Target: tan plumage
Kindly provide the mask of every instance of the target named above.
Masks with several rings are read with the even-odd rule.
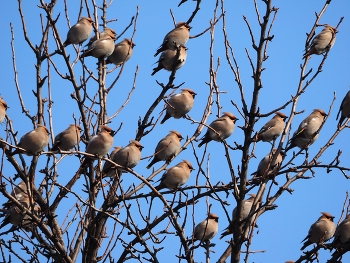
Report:
[[[241,213],[239,221],[242,221],[246,219],[250,213],[253,203],[254,200],[256,196],[255,194],[249,194],[250,198],[243,200],[242,205],[242,213]],[[232,212],[232,220],[229,225],[223,232],[220,237],[221,240],[223,237],[234,233],[234,224],[237,219],[236,216],[237,211],[237,207],[235,207]]]
[[[329,25],[325,25],[324,29],[317,35],[314,38],[310,46],[303,56],[303,59],[313,54],[315,54],[319,55],[325,52],[330,49],[334,45],[336,38],[336,28],[333,27]]]
[[[67,129],[58,134],[55,138],[54,143],[51,149],[49,150],[54,151],[60,150],[64,151],[68,151],[75,147],[80,141],[80,134],[82,130],[79,125],[71,124]]]
[[[158,191],[165,188],[171,189],[175,189],[178,188],[183,185],[187,182],[190,176],[191,171],[195,169],[193,167],[192,165],[189,161],[185,160],[184,160],[173,167],[167,170],[163,175],[161,179],[161,183],[156,187],[154,188],[158,190]]]
[[[307,118],[302,121],[298,128],[294,133],[292,138],[290,139],[290,143],[286,150],[287,151],[297,146],[302,149],[303,149],[307,146],[312,144],[318,137],[316,133],[319,129],[324,121],[324,117],[328,115],[322,110],[320,109],[315,109]]]
[[[133,53],[133,49],[135,45],[136,46],[130,39],[126,38],[124,40],[119,43],[118,43],[115,45],[113,53],[107,58],[106,62],[107,64],[112,63],[118,66],[122,65],[124,63],[130,59]]]
[[[194,99],[196,94],[193,90],[189,89],[185,88],[187,89],[182,89],[182,93],[176,94],[170,97],[170,98],[167,102],[166,109],[166,113],[163,119],[160,123],[162,124],[167,120],[172,117],[178,119],[182,117],[188,113],[192,108],[194,104]]]
[[[229,137],[233,132],[235,127],[235,123],[238,119],[237,120],[236,116],[229,112],[224,112],[222,116],[219,118],[213,121],[209,126],[217,132],[217,133],[208,128],[206,133],[201,139],[203,140],[199,143],[198,147],[200,147],[204,144],[209,142],[213,140],[216,141],[220,142],[225,139]]]
[[[48,145],[49,141],[49,133],[48,129],[44,126],[40,124],[37,124],[37,128],[27,133],[21,137],[20,141],[17,146],[24,149],[26,151],[25,152],[19,149],[17,149],[8,155],[12,156],[19,153],[24,153],[28,155],[37,155]]]
[[[99,34],[99,38],[104,37],[107,35],[112,35],[117,33],[112,29],[110,28],[106,28],[100,33]],[[87,49],[89,49],[93,42],[97,40],[97,36],[95,34],[94,36],[90,38],[88,44],[87,44],[84,46],[89,48]]]
[[[92,32],[92,27],[93,21],[91,18],[87,17],[82,17],[75,25],[70,28],[67,34],[67,38],[65,42],[64,41],[63,46],[67,46],[70,44],[80,44],[86,40],[88,39]]]
[[[120,150],[123,148],[119,146],[117,146],[112,147],[114,148],[112,152],[110,153],[109,158],[111,160],[113,160],[114,155]],[[111,168],[112,164],[110,162],[106,161],[105,162],[103,166],[102,171],[104,171]]]
[[[178,58],[177,61],[175,61],[177,53],[177,50],[171,50],[169,49],[163,52],[162,53],[159,60],[158,61],[158,66],[155,68],[153,70],[152,76],[162,69],[169,70],[167,71],[171,71],[174,69],[178,69],[182,67],[185,63],[187,56],[187,51],[186,53],[187,48],[185,46],[181,46],[183,47],[180,47],[180,53]]]
[[[276,115],[261,128],[257,135],[257,141],[260,141],[269,142],[274,140],[282,134],[285,125],[285,121],[288,117],[284,114],[280,112],[276,112]]]
[[[114,42],[116,35],[116,34],[113,30],[109,30],[109,31],[91,44],[87,50],[81,51],[83,52],[81,56],[82,58],[85,57],[92,56],[99,59],[105,58],[109,56],[113,53],[114,49]]]
[[[339,120],[338,127],[340,127],[345,119],[350,117],[350,92],[349,90],[343,99],[336,118],[338,121],[338,118],[341,112],[341,116]]]
[[[333,241],[332,246],[338,250],[339,250],[342,248],[343,244],[348,242],[350,239],[350,214],[346,216],[346,217],[336,228]]]
[[[336,228],[336,227],[333,221],[334,217],[330,214],[326,212],[321,212],[322,216],[314,223],[311,226],[309,230],[308,234],[302,242],[304,242],[303,246],[302,246],[301,250],[303,250],[308,246],[314,243],[323,243],[327,241],[332,238],[335,232]]]
[[[3,122],[6,115],[6,111],[8,107],[6,102],[1,98],[0,99],[0,123],[2,123]]]
[[[155,151],[155,155],[153,159],[150,164],[145,168],[150,169],[152,165],[160,161],[164,161],[169,162],[174,156],[180,148],[180,143],[181,139],[183,139],[182,135],[178,132],[173,130],[171,130],[169,134],[161,140],[159,142],[156,147]]]
[[[194,241],[199,240],[202,242],[206,242],[213,238],[216,234],[218,231],[218,222],[219,218],[216,214],[210,213],[207,219],[206,219],[200,223],[195,227],[193,237],[194,235]]]
[[[143,147],[139,141],[134,140],[130,140],[130,142],[126,147],[121,149],[115,153],[111,159],[112,161],[121,166],[132,169],[133,168],[138,164],[141,158],[141,152]],[[112,163],[110,166],[103,170],[103,173],[107,174],[104,177],[110,176],[114,176],[115,172],[115,167],[114,169]]]
[[[273,165],[272,166],[272,161],[277,149],[275,147],[272,151],[261,160],[258,166],[257,172],[255,173],[255,177],[259,177],[263,179],[264,179],[268,177],[271,179],[275,178],[274,177],[277,173],[278,172],[283,160],[283,153],[280,152],[276,158],[276,159]]]
[[[167,50],[168,49],[174,50],[177,48],[175,47],[183,46],[186,44],[189,38],[189,32],[191,28],[187,23],[183,22],[179,22],[174,29],[169,32],[165,37],[162,44],[157,50],[156,54],[153,56],[155,57],[160,53]]]
[[[98,158],[103,158],[108,152],[111,148],[113,144],[114,140],[113,138],[114,132],[111,128],[105,125],[100,125],[100,131],[98,134],[91,137],[86,147],[86,152],[94,155]],[[83,169],[92,161],[91,157],[86,156],[83,162],[79,171],[79,172],[83,172]]]

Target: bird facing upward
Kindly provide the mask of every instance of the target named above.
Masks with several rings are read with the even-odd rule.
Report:
[[[194,237],[194,241],[199,240],[201,241],[199,242],[206,242],[213,238],[216,235],[218,231],[218,222],[219,218],[216,214],[210,213],[206,219],[200,223],[195,227],[193,235]]]

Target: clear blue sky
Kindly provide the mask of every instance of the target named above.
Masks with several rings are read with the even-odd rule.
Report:
[[[136,89],[124,110],[109,125],[116,130],[123,121],[122,130],[115,136],[115,145],[124,146],[135,137],[138,117],[143,115],[160,91],[156,81],[167,83],[169,72],[161,71],[151,78],[153,65],[157,60],[153,55],[168,31],[172,29],[173,23],[169,12],[171,8],[177,21],[186,21],[194,10],[195,2],[189,1],[178,8],[179,1],[114,1],[108,12],[108,19],[119,19],[110,25],[119,35],[136,12],[136,6],[141,6],[134,41],[136,45],[133,56],[127,63],[123,73],[115,88],[108,95],[108,116],[113,115],[124,102],[133,84],[135,68],[139,66]],[[258,220],[259,228],[255,232],[251,250],[263,250],[267,252],[251,254],[249,262],[282,262],[299,258],[301,241],[307,234],[309,227],[320,215],[320,211],[326,211],[334,215],[338,223],[349,182],[339,171],[335,170],[328,174],[322,169],[315,169],[315,178],[297,181],[290,187],[294,189],[292,196],[286,192],[276,201],[277,209],[263,214]],[[265,70],[262,77],[263,88],[260,94],[259,105],[261,113],[266,113],[282,105],[296,92],[299,78],[306,35],[311,29],[315,20],[315,12],[319,12],[323,6],[323,1],[298,1],[275,1],[274,5],[279,9],[272,33],[274,37],[268,48],[269,59],[264,64]],[[348,46],[350,23],[347,16],[350,6],[347,1],[332,1],[320,22],[336,26],[342,16],[346,16],[339,28],[336,42],[324,66],[323,71],[301,97],[297,107],[298,111],[306,110],[303,114],[295,116],[292,126],[293,132],[302,120],[316,108],[321,108],[327,112],[335,91],[337,98],[329,119],[322,130],[319,139],[310,148],[310,160],[328,140],[336,129],[336,115],[343,97],[349,89],[349,66],[350,54]],[[31,123],[21,110],[15,85],[12,63],[10,22],[14,24],[16,59],[20,87],[26,107],[32,115],[36,109],[36,101],[32,92],[35,88],[35,57],[24,40],[16,1],[4,1],[0,13],[2,39],[0,46],[2,57],[1,84],[0,94],[10,106],[8,114],[19,137],[33,128]],[[251,68],[245,52],[246,47],[254,60],[255,55],[251,45],[251,39],[242,17],[247,16],[255,34],[259,33],[253,1],[226,1],[227,33],[239,64],[246,100],[250,102],[253,87]],[[209,81],[209,52],[210,36],[208,32],[201,37],[189,40],[187,62],[176,74],[175,85],[185,82],[184,86],[193,89],[197,94],[194,107],[190,114],[193,119],[200,120],[207,101],[209,89],[205,82]],[[225,58],[221,21],[215,30],[214,58],[221,61],[217,80],[221,91],[226,91],[220,95],[222,111],[231,111],[240,118],[236,125],[243,125],[243,119],[229,101],[233,100],[241,108],[239,92],[232,73]],[[67,81],[62,81],[52,69],[53,126],[55,135],[73,123],[73,114],[79,116],[76,104],[69,96],[74,91]],[[157,125],[152,134],[141,139],[144,146],[143,156],[152,154],[158,141],[173,129],[178,130],[184,137],[192,135],[197,126],[184,119],[178,120],[170,119],[163,125]],[[209,170],[212,185],[219,182],[230,183],[230,177],[221,143],[210,143],[208,147],[210,158],[208,168],[206,160],[203,168]],[[35,45],[40,38],[41,32],[38,1],[23,1],[24,10],[29,36]],[[348,132],[346,128],[320,159],[325,165],[333,160],[338,150],[342,148],[341,165],[347,167],[350,154],[348,143]],[[213,15],[215,1],[203,1],[199,12],[191,24],[191,35],[196,35],[208,27]],[[76,157],[68,157],[59,166],[59,183],[66,184],[78,167]],[[161,261],[175,262],[175,255],[178,251],[177,237],[168,237],[161,246],[166,247],[159,253]],[[170,168],[184,158],[190,160],[196,168],[187,184],[194,186],[198,172],[192,148],[188,148],[171,163]],[[256,149],[256,159],[252,159],[249,165],[249,173],[256,171],[257,165],[270,149],[270,144],[259,142]],[[228,220],[221,206],[214,199],[209,199],[213,211],[220,216],[219,232],[228,226]],[[55,15],[61,14],[58,24],[61,37],[65,38],[68,29],[61,1],[55,8]],[[215,253],[211,253],[211,261],[215,263],[226,247],[225,239],[219,241],[219,233],[213,240]],[[206,215],[206,203],[203,198],[195,207],[195,223],[202,221]],[[236,142],[242,145],[244,133],[238,127],[227,142],[232,145]],[[151,171],[145,169],[149,161],[143,159],[134,170],[147,178]],[[68,1],[71,24],[77,21],[78,10],[73,1]],[[241,151],[232,151],[231,156],[236,171],[241,162]],[[313,56],[307,66],[315,72],[322,56]],[[151,215],[153,219],[164,208],[160,202],[155,202]],[[123,184],[140,183],[133,175],[125,174]],[[195,261],[204,262],[204,249],[200,248],[195,253]],[[62,59],[57,56],[53,59],[64,75],[66,70]],[[60,207],[63,215],[72,207],[74,198]],[[227,199],[229,215],[236,204],[231,194]],[[97,76],[95,59],[87,58],[87,64]],[[3,174],[8,177],[14,172],[9,164],[5,164]],[[329,253],[321,250],[319,260],[324,263],[329,257]],[[117,70],[107,76],[107,85],[111,83],[117,75]],[[279,186],[272,186],[273,193],[286,181],[282,175],[278,180]],[[257,131],[270,117],[259,120],[256,126]],[[192,232],[192,224],[188,223],[185,230],[188,237]],[[156,119],[163,106],[162,102],[154,112]],[[50,38],[50,53],[56,49],[55,43]],[[91,85],[87,88],[94,94],[98,85]],[[259,0],[260,14],[265,12],[263,3]],[[77,184],[75,190],[80,191],[84,182],[81,177],[81,185]],[[131,36],[133,29],[129,29],[122,38]],[[217,113],[213,106],[213,113],[209,118],[210,123]],[[199,183],[205,183],[205,178],[199,174]],[[283,112],[288,116],[291,108],[287,107]],[[136,203],[133,203],[134,214],[138,213]],[[81,66],[77,63],[74,70],[81,71]],[[203,148],[196,150],[199,155],[203,154]],[[38,173],[36,184],[43,176]],[[343,263],[350,259],[348,255],[343,258]],[[48,97],[46,85],[43,97]],[[60,223],[65,219],[59,212]],[[130,240],[130,236],[124,235],[125,241]],[[72,53],[72,46],[66,49]],[[116,259],[120,250],[115,251]],[[0,196],[0,204],[5,199]],[[122,211],[121,220],[126,215]],[[6,133],[0,130],[1,137]],[[40,168],[45,167],[43,161]],[[161,167],[156,163],[155,168]],[[221,198],[227,197],[222,193]]]

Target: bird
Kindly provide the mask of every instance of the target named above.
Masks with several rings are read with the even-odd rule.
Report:
[[[33,232],[34,226],[37,224],[33,223],[31,217],[27,214],[26,213],[21,223],[21,228],[25,230],[27,232]],[[42,216],[41,215],[41,210],[40,206],[36,205],[35,205],[33,209],[33,214],[38,217]]]
[[[187,23],[183,22],[178,22],[180,23],[177,23],[174,29],[167,33],[167,34],[164,39],[162,44],[157,50],[154,56],[155,57],[160,53],[169,49],[174,50],[177,48],[175,47],[183,46],[186,44],[189,38],[189,33],[191,28]]]
[[[303,250],[308,246],[314,243],[323,243],[327,241],[332,238],[335,232],[336,228],[336,227],[333,221],[334,217],[330,214],[326,212],[321,212],[322,216],[314,223],[311,226],[308,232],[308,235],[301,241],[304,242],[304,243],[301,249],[302,250]]]
[[[343,99],[336,118],[338,121],[338,118],[341,112],[341,116],[339,120],[338,126],[339,128],[342,124],[345,118],[349,118],[350,116],[350,92],[349,90]]]
[[[154,158],[146,168],[149,169],[156,163],[160,161],[164,160],[168,163],[175,155],[180,148],[180,143],[181,139],[183,139],[182,135],[178,132],[173,130],[171,130],[169,134],[158,142],[157,146],[156,146]]]
[[[88,142],[85,152],[91,154],[95,155],[97,158],[101,159],[105,155],[106,155],[112,146],[114,141],[113,137],[114,133],[114,131],[109,127],[105,125],[100,125],[100,132],[96,135],[92,136]],[[83,161],[80,168],[79,172],[83,172],[83,169],[92,161],[92,157],[86,156]]]
[[[130,59],[133,53],[133,49],[136,45],[130,40],[132,39],[125,38],[124,40],[119,43],[118,43],[115,45],[113,53],[107,58],[106,63],[108,64],[112,63],[118,66],[122,65],[124,63]]]
[[[332,243],[332,247],[338,249],[336,250],[341,250],[343,244],[348,242],[350,239],[350,214],[346,216],[346,217],[336,228],[334,235],[334,239]]]
[[[159,191],[160,190],[166,188],[173,190],[171,189],[176,189],[185,184],[188,180],[190,176],[191,171],[194,170],[194,169],[191,163],[187,160],[184,160],[173,167],[172,167],[165,172],[162,177],[159,185],[154,188]]]
[[[294,133],[292,137],[289,141],[290,145],[286,148],[285,152],[297,146],[301,149],[303,149],[314,143],[318,137],[318,133],[317,133],[321,126],[324,120],[324,117],[328,115],[321,109],[315,109],[307,118],[302,121],[298,128]]]
[[[178,119],[182,117],[188,113],[192,108],[194,104],[194,99],[197,94],[192,90],[187,88],[183,88],[181,93],[171,96],[166,105],[166,113],[163,119],[160,123],[161,124],[162,124],[167,120],[172,117],[176,119]]]
[[[219,218],[216,214],[210,213],[206,219],[197,225],[195,226],[194,233],[193,232],[194,241],[199,240],[201,241],[199,242],[206,242],[210,240],[217,234],[218,230],[218,222]]]
[[[6,111],[8,107],[6,102],[1,98],[0,99],[0,122],[1,124],[4,120],[6,115]]]
[[[82,17],[75,25],[70,28],[67,34],[67,38],[65,42],[63,44],[64,48],[70,44],[80,44],[84,42],[84,41],[88,39],[92,32],[92,27],[93,21],[91,18],[87,17]]]
[[[99,33],[99,38],[103,37],[109,34],[116,34],[116,33],[113,29],[109,28],[105,28],[102,32]],[[89,48],[87,49],[89,49],[92,43],[97,40],[97,35],[94,35],[94,36],[90,38],[88,44],[87,44],[84,46]]]
[[[18,147],[23,148],[21,149],[16,149],[11,153],[8,155],[12,156],[19,153],[24,153],[28,155],[39,155],[39,154],[45,147],[49,142],[49,133],[48,129],[44,126],[40,124],[37,124],[37,128],[29,132],[22,136],[17,146]],[[21,150],[24,149],[25,151]]]
[[[256,176],[253,178],[260,178],[264,179],[268,177],[271,179],[275,178],[274,177],[277,173],[282,163],[284,154],[281,150],[275,160],[274,164],[271,163],[275,154],[277,150],[275,147],[274,149],[260,161],[257,171],[254,173],[252,173]]]
[[[82,58],[90,56],[92,56],[99,59],[103,59],[109,56],[113,53],[114,49],[114,42],[116,35],[116,34],[113,30],[109,30],[106,34],[102,36],[91,44],[88,49],[82,51],[82,55],[81,56]]]
[[[163,51],[158,61],[158,66],[155,68],[153,68],[153,73],[151,74],[152,76],[162,69],[168,70],[169,71],[176,70],[182,67],[185,63],[187,56],[187,51],[186,53],[187,48],[184,46],[182,46],[178,49],[180,49],[179,57],[178,57],[177,61],[175,61],[177,54],[178,50],[177,49],[173,50],[170,49]]]
[[[274,140],[282,134],[285,125],[285,121],[288,117],[284,114],[281,112],[276,112],[274,117],[264,125],[261,129],[257,134],[257,141],[269,142]]]
[[[123,167],[129,168],[131,169],[135,167],[139,162],[141,158],[141,152],[143,147],[139,141],[135,140],[130,140],[129,144],[124,148],[122,148],[116,152],[114,154],[110,159],[117,164]],[[103,169],[103,173],[107,175],[103,176],[105,177],[109,176],[110,177],[114,176],[115,172],[113,171],[116,169],[110,162],[110,166],[105,169]]]
[[[308,49],[303,55],[303,59],[304,59],[313,54],[319,55],[331,49],[335,42],[336,38],[337,29],[329,25],[325,25],[323,30],[317,35],[314,38],[311,43],[311,44]]]
[[[256,196],[256,194],[247,194],[251,197],[242,201],[242,211],[240,217],[240,222],[244,220],[249,216],[253,203],[254,200]],[[236,220],[237,207],[235,207],[232,212],[232,220],[229,225],[223,232],[220,237],[221,240],[223,237],[234,233],[234,224]]]
[[[114,156],[118,151],[122,149],[123,148],[119,146],[115,146],[112,148],[114,148],[112,152],[110,153],[109,158],[111,160],[112,160]],[[113,165],[110,162],[106,161],[105,162],[103,166],[102,171],[106,171],[104,170],[111,169],[109,168]]]
[[[67,129],[63,131],[56,135],[52,148],[49,150],[54,151],[60,150],[64,151],[68,151],[75,147],[80,141],[80,134],[82,130],[80,126],[73,124],[71,124]]]
[[[198,147],[200,147],[204,144],[209,142],[213,140],[216,141],[220,142],[225,139],[229,137],[233,132],[235,127],[235,123],[238,119],[237,120],[236,116],[229,112],[223,112],[223,115],[219,118],[215,120],[209,125],[212,129],[208,128],[206,134],[200,139],[203,140],[199,143]],[[216,132],[212,131],[213,128]]]

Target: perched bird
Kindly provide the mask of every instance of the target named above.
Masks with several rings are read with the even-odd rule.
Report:
[[[143,147],[139,141],[134,140],[130,140],[130,142],[126,147],[119,150],[111,157],[110,157],[112,161],[121,166],[124,167],[132,169],[133,168],[138,164],[141,158],[141,152]],[[108,177],[114,176],[115,172],[115,167],[110,163],[109,162],[110,166],[105,169],[103,169],[103,173],[106,173],[105,177],[110,176]]]
[[[343,99],[336,119],[338,120],[339,115],[341,112],[341,115],[338,125],[339,128],[341,126],[345,118],[349,118],[350,116],[350,92],[349,90]],[[0,121],[1,123],[1,119]]]
[[[107,35],[109,35],[116,34],[116,33],[113,29],[109,28],[105,28],[100,34],[99,32],[99,38],[104,37]],[[95,34],[94,36],[90,38],[88,44],[87,44],[84,46],[89,48],[87,49],[89,49],[92,43],[97,40],[97,36]]]
[[[346,217],[336,228],[334,235],[334,239],[332,244],[333,248],[336,248],[337,250],[341,250],[343,244],[348,242],[350,239],[350,214],[346,216]]]
[[[114,49],[114,42],[116,34],[113,30],[109,30],[106,34],[102,36],[91,44],[88,49],[82,51],[82,53],[81,58],[85,57],[92,56],[96,58],[101,59],[105,58],[109,56],[113,53]]]
[[[314,223],[312,224],[310,228],[307,236],[301,241],[304,242],[304,243],[301,249],[302,250],[303,250],[308,246],[314,243],[323,243],[327,241],[332,238],[335,232],[336,228],[336,227],[333,221],[334,217],[330,214],[326,212],[321,212],[322,216]]]
[[[183,22],[178,22],[180,23],[177,23],[175,28],[168,33],[165,37],[162,44],[157,50],[155,55],[153,56],[155,57],[160,53],[169,49],[174,50],[179,46],[184,46],[187,42],[189,38],[189,32],[191,28],[187,23]]]
[[[178,58],[176,62],[175,60],[177,55],[177,49],[173,50],[169,49],[163,52],[162,53],[159,60],[157,61],[159,65],[155,68],[153,68],[153,73],[151,74],[152,76],[162,69],[164,69],[170,71],[181,68],[185,63],[187,56],[187,51],[186,53],[187,48],[185,46],[181,46],[180,49],[180,53]]]
[[[238,119],[237,120],[236,116],[229,112],[224,112],[222,116],[222,117],[219,118],[215,120],[209,125],[211,129],[208,128],[206,133],[201,139],[203,140],[199,143],[198,147],[200,147],[204,144],[209,142],[213,140],[216,141],[220,142],[225,139],[229,137],[233,132],[235,127],[235,123]],[[213,128],[217,133],[213,132]]]
[[[31,217],[27,214],[26,214],[23,219],[21,223],[21,228],[28,232],[33,232],[33,230],[36,224],[34,223],[33,222]],[[35,205],[33,210],[33,214],[38,217],[42,216],[41,215],[41,210],[40,206],[36,205]]]
[[[38,155],[45,147],[49,142],[49,133],[48,129],[44,126],[40,124],[37,124],[37,128],[27,133],[21,137],[20,141],[17,146],[25,150],[25,153],[24,151],[20,149],[16,149],[11,153],[8,155],[12,156],[19,153],[24,153],[28,155]]]
[[[0,123],[2,123],[5,117],[7,108],[8,108],[7,104],[1,97],[0,99]]]
[[[166,188],[170,189],[174,189],[178,188],[183,185],[187,182],[190,176],[191,171],[194,170],[194,169],[192,165],[189,161],[185,160],[184,160],[173,167],[167,170],[163,175],[161,179],[161,183],[154,189],[159,190]]]
[[[285,121],[288,117],[284,114],[281,112],[276,112],[274,117],[264,125],[258,133],[257,136],[257,142],[261,140],[261,141],[265,142],[269,142],[274,140],[282,134],[285,125]]]
[[[119,146],[117,146],[112,147],[114,148],[112,152],[110,153],[109,158],[111,160],[113,160],[114,155],[120,150],[123,148]],[[106,161],[105,162],[103,166],[102,171],[104,171],[111,168],[112,164],[110,162]]]
[[[218,222],[219,218],[216,214],[210,213],[206,219],[200,223],[195,227],[193,237],[194,235],[194,241],[199,240],[202,242],[206,242],[213,238],[216,234],[218,231]]]
[[[133,53],[133,49],[136,45],[130,39],[126,38],[124,40],[119,43],[118,43],[115,45],[113,53],[107,58],[106,62],[107,64],[112,63],[118,66],[122,65],[124,63],[130,59]]]
[[[92,32],[92,27],[93,21],[91,18],[87,17],[82,17],[75,25],[70,28],[67,34],[67,38],[65,42],[63,44],[64,47],[69,45],[70,44],[80,44],[84,42],[84,41],[88,39]]]
[[[172,117],[176,119],[178,119],[182,117],[188,113],[192,108],[194,104],[194,99],[196,94],[197,95],[194,91],[190,89],[184,88],[181,93],[171,96],[169,100],[167,102],[166,109],[166,113],[163,119],[160,123],[161,124],[162,124],[167,120]]]
[[[108,153],[113,144],[114,140],[113,138],[114,132],[111,128],[105,125],[100,125],[100,133],[91,137],[86,147],[86,153],[94,154],[97,158],[101,158]],[[79,172],[83,172],[84,168],[92,161],[91,157],[86,156],[80,168]]]
[[[54,143],[51,149],[49,150],[54,151],[60,150],[64,151],[68,151],[75,147],[80,141],[80,134],[82,130],[79,125],[71,124],[67,129],[58,134],[55,138]]]
[[[314,38],[311,43],[311,44],[308,49],[303,55],[303,59],[313,54],[315,54],[319,55],[329,50],[334,45],[336,38],[336,28],[333,27],[329,25],[325,25],[324,29],[317,35]]]
[[[301,149],[303,149],[309,145],[310,145],[318,138],[318,134],[317,132],[320,128],[324,120],[324,117],[328,115],[321,109],[315,109],[307,118],[302,121],[298,128],[294,133],[292,138],[291,138],[289,142],[290,142],[289,146],[287,147],[285,151],[287,151],[297,146]]]
[[[260,178],[264,179],[268,177],[271,179],[275,178],[274,177],[277,173],[282,163],[284,153],[280,152],[276,158],[276,159],[273,165],[272,166],[272,161],[277,149],[275,147],[274,149],[260,161],[257,171],[254,173],[255,177],[256,178]]]
[[[242,212],[239,220],[242,221],[246,219],[249,215],[253,204],[253,202],[256,196],[255,194],[249,194],[250,198],[243,200],[242,205]],[[220,239],[224,238],[223,237],[234,233],[234,224],[236,219],[237,207],[235,207],[232,212],[232,220],[229,225],[223,232],[221,235]]]
[[[150,169],[152,165],[160,161],[164,160],[168,163],[174,156],[180,148],[180,143],[181,139],[183,139],[182,135],[178,132],[173,130],[171,130],[169,134],[161,140],[159,142],[156,147],[155,151],[155,155],[153,159],[150,164],[145,168]]]

